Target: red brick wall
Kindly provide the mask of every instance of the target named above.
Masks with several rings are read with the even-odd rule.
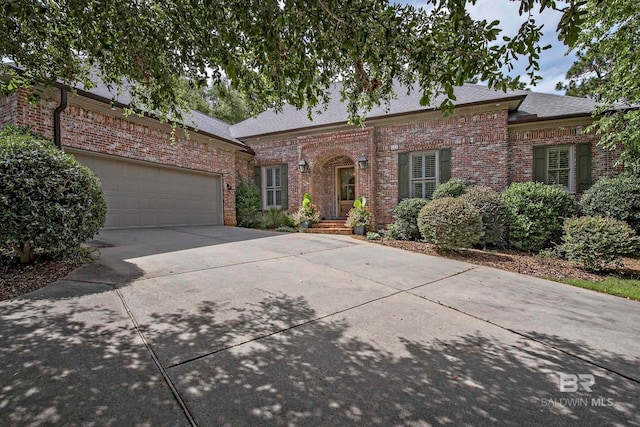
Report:
[[[283,163],[288,163],[288,180],[289,212],[296,212],[302,200],[303,193],[310,193],[314,204],[318,207],[321,216],[328,218],[334,218],[336,212],[335,201],[335,167],[350,164],[355,165],[356,183],[356,197],[365,196],[373,205],[373,181],[371,171],[375,162],[375,152],[371,138],[371,130],[356,129],[347,131],[297,138],[286,138],[279,140],[250,144],[256,153],[253,165],[264,166]],[[358,159],[363,153],[369,161],[367,169],[361,170],[357,167]],[[299,171],[298,164],[303,158],[309,165],[309,171],[303,175]]]
[[[236,170],[236,184],[240,181],[250,182],[254,181],[252,161],[252,158],[248,158],[240,154],[236,156],[235,166]]]
[[[9,124],[16,123],[17,113],[17,100],[19,95],[18,93],[14,93],[8,96],[0,96],[0,127]]]
[[[150,124],[142,124],[129,120],[118,111],[111,116],[80,106],[71,98],[67,107],[61,116],[63,148],[70,147],[155,163],[221,174],[223,179],[223,188],[224,224],[235,225],[236,155],[235,151],[206,143],[196,132],[191,132],[189,139],[178,137],[172,143],[167,131],[154,119],[143,119]],[[53,137],[53,110],[59,105],[56,100],[45,98],[35,106],[21,100],[17,104],[17,120],[19,124],[29,125],[49,139]],[[226,190],[228,183],[232,190]]]
[[[579,143],[592,142],[592,177],[594,181],[603,176],[609,175],[615,171],[619,172],[621,168],[614,168],[615,161],[619,156],[619,151],[609,151],[596,145],[600,138],[593,133],[583,133],[584,126],[551,127],[532,130],[511,131],[509,135],[509,162],[510,182],[524,182],[532,180],[533,174],[533,150],[534,146],[567,145],[574,145]]]
[[[452,176],[466,179],[478,184],[487,185],[499,191],[508,184],[507,151],[507,110],[498,110],[460,115],[447,118],[440,117],[429,120],[411,122],[402,124],[383,126],[376,128],[377,153],[376,196],[378,225],[393,223],[392,210],[398,202],[398,153],[427,150],[451,147],[452,151]]]

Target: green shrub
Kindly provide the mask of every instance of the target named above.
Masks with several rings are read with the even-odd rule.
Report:
[[[243,227],[256,227],[259,222],[259,214],[261,210],[261,198],[259,188],[252,182],[239,181],[236,190],[236,211],[237,225]]]
[[[469,188],[467,192],[461,197],[478,211],[482,218],[483,227],[482,234],[479,244],[483,246],[504,247],[506,244],[506,235],[508,223],[508,210],[507,205],[497,192],[488,187],[479,186]]]
[[[637,233],[640,233],[640,177],[633,175],[621,175],[614,177],[604,177],[600,179],[590,188],[583,194],[579,203],[581,212],[585,215],[594,216],[607,216],[627,222]]]
[[[13,248],[19,255],[22,263],[33,261],[36,251],[49,254],[59,254],[77,249],[79,244],[95,236],[104,224],[106,216],[106,205],[99,181],[91,171],[77,162],[72,156],[57,149],[47,140],[27,129],[9,125],[0,131],[0,223],[0,244]]]
[[[393,209],[393,216],[395,220],[387,229],[386,236],[392,239],[403,240],[418,240],[422,238],[418,226],[418,216],[421,209],[430,201],[420,198],[412,198],[403,200]]]
[[[354,201],[353,208],[350,209],[345,225],[347,227],[365,226],[366,227],[370,225],[372,214],[367,205],[366,204],[366,197],[360,197]]]
[[[379,240],[383,237],[378,233],[369,231],[371,232],[367,232],[366,237],[369,240]]]
[[[293,233],[298,232],[298,228],[290,226],[280,226],[275,229],[275,231],[282,232],[286,232]]]
[[[458,197],[466,193],[471,185],[471,183],[466,180],[458,178],[453,178],[448,181],[438,186],[434,192],[432,198],[437,199],[447,197]]]
[[[566,220],[563,227],[564,233],[560,250],[568,260],[591,270],[602,270],[617,264],[620,256],[636,253],[638,249],[638,239],[634,230],[624,222],[610,217],[586,216],[587,217],[571,218]]]
[[[529,251],[537,252],[549,246],[554,242],[559,242],[564,218],[571,216],[575,210],[575,198],[562,187],[549,185],[537,182],[512,183],[501,195],[508,207],[509,232],[509,244],[517,248]]]
[[[448,250],[458,248],[468,248],[480,241],[482,230],[482,221],[480,213],[466,201],[460,198],[452,198],[448,197],[432,201],[422,208],[418,217],[418,227],[425,241],[435,244],[438,248]]]
[[[263,212],[259,216],[259,220],[260,228],[265,229],[275,229],[283,227],[293,227],[295,224],[293,219],[287,212],[282,210],[278,208],[273,207],[268,210]]]

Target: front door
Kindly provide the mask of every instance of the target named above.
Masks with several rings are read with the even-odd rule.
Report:
[[[341,167],[337,169],[337,195],[338,193],[337,217],[342,218],[346,218],[350,209],[352,208],[355,200],[355,172],[354,167]]]

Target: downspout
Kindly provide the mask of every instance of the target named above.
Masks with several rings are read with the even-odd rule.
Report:
[[[53,123],[54,127],[53,131],[54,133],[53,137],[55,146],[61,149],[61,125],[60,114],[64,111],[67,106],[67,90],[63,85],[60,90],[60,103],[58,107],[54,110],[53,117]]]

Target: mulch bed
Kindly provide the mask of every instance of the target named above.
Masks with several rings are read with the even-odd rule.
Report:
[[[474,249],[468,249],[452,252],[438,252],[433,245],[422,242],[391,240],[385,239],[370,242],[423,254],[454,259],[470,263],[548,279],[560,279],[569,278],[596,281],[602,281],[612,274],[621,276],[640,277],[640,260],[624,258],[624,267],[617,270],[599,273],[586,271],[565,260],[512,250],[506,250],[486,251]],[[358,236],[359,240],[366,240],[366,238]]]
[[[46,259],[36,260],[33,264],[27,265],[22,265],[16,260],[4,258],[0,260],[0,301],[16,297],[21,295],[41,288],[65,276],[79,265],[79,263],[70,263],[66,261]]]

